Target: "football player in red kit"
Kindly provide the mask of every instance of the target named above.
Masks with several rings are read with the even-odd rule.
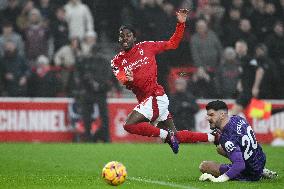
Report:
[[[112,59],[111,64],[114,74],[119,81],[135,94],[139,103],[129,115],[124,125],[124,129],[128,132],[134,134],[151,137],[159,137],[169,144],[175,154],[178,153],[179,143],[205,142],[214,140],[212,135],[205,133],[200,133],[188,131],[176,131],[172,117],[168,110],[169,101],[167,96],[164,91],[163,87],[157,83],[157,68],[155,56],[157,54],[170,49],[176,49],[183,37],[185,26],[185,22],[189,11],[186,9],[180,9],[176,14],[178,23],[177,23],[175,32],[168,41],[146,41],[135,44],[136,40],[135,30],[129,26],[121,26],[119,30],[119,42],[123,50]]]

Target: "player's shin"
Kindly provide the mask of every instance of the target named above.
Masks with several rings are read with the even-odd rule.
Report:
[[[160,129],[146,122],[144,122],[135,124],[124,125],[124,129],[128,132],[132,134],[143,135],[141,136],[155,137],[159,137],[160,135]]]

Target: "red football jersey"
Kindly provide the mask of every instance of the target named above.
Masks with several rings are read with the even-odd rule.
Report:
[[[164,90],[162,86],[157,83],[157,66],[156,62],[155,55],[169,49],[176,49],[183,36],[184,28],[185,27],[184,23],[178,23],[175,32],[169,41],[147,41],[139,43],[134,45],[131,50],[127,51],[123,51],[118,54],[112,59],[111,64],[113,71],[116,76],[123,74],[129,70],[133,72],[133,81],[125,84],[128,89],[132,90],[138,99],[139,103],[150,96],[154,95],[159,96],[164,95]]]

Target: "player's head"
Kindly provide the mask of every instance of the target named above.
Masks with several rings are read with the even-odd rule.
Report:
[[[134,45],[136,40],[136,33],[132,26],[124,25],[119,28],[119,42],[123,49],[126,51],[130,50]]]
[[[222,101],[218,100],[217,100],[209,102],[206,106],[207,114],[207,119],[210,125],[210,129],[214,129],[216,128],[220,129],[222,125],[223,126],[224,126],[224,122],[228,116],[228,108],[226,103]]]

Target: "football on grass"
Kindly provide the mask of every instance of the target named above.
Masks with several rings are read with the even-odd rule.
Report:
[[[104,167],[102,171],[102,177],[108,184],[116,186],[122,184],[126,179],[127,174],[126,167],[121,163],[116,161],[112,161],[108,163],[104,166]]]

